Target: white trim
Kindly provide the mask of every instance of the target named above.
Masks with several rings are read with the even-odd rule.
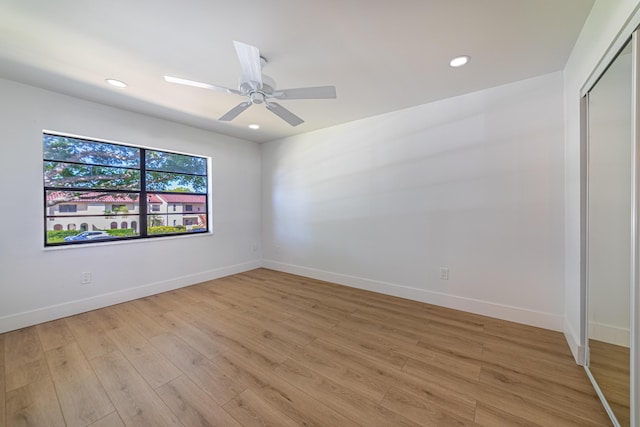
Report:
[[[640,85],[638,80],[640,76],[640,39],[639,30],[635,29],[632,35],[632,107],[633,111],[632,118],[632,206],[633,212],[631,257],[632,263],[630,293],[630,339],[631,343],[630,354],[630,425],[640,427],[640,405],[638,401],[640,394],[640,381],[638,377],[640,372],[639,339],[640,329],[638,325],[640,318],[640,307],[638,303],[640,296],[640,262],[638,258],[640,254],[640,237],[639,233],[640,197],[638,193],[640,189],[640,167],[638,155],[640,151]],[[636,21],[636,26],[640,24]]]
[[[640,26],[640,4],[638,4],[631,13],[629,17],[611,43],[600,60],[595,67],[583,85],[580,91],[580,96],[586,95],[594,86],[621,50],[630,38],[635,29]]]
[[[562,332],[563,324],[563,316],[554,314],[531,310],[524,308],[505,305],[480,300],[442,293],[363,278],[270,260],[263,260],[262,266],[270,269],[336,283],[347,286],[399,297],[496,318]]]
[[[567,318],[565,318],[564,323],[564,332],[565,338],[567,342],[577,364],[582,366],[586,365],[586,354],[585,347],[577,337],[578,337]]]
[[[590,321],[588,325],[589,334],[589,338],[599,341],[615,345],[630,348],[630,330],[627,328],[594,322]]]
[[[144,297],[192,285],[206,281],[259,268],[262,264],[257,260],[201,272],[172,279],[148,284],[77,300],[11,315],[0,317],[0,333],[6,332],[65,317]]]

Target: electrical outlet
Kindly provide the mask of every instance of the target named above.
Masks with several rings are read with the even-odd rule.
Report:
[[[92,276],[91,272],[84,272],[80,273],[80,280],[81,284],[90,284],[92,280]]]
[[[449,268],[445,267],[440,267],[440,279],[443,280],[449,280]]]

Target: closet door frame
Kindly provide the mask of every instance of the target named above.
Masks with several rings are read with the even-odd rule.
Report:
[[[631,37],[632,55],[632,165],[631,200],[632,213],[631,264],[630,311],[630,409],[631,427],[640,427],[640,408],[638,402],[640,395],[640,354],[638,346],[640,342],[640,257],[640,198],[638,193],[640,189],[640,110],[640,84],[639,80],[640,64],[640,43],[638,31],[640,24],[640,11],[636,11],[625,27],[614,41],[587,80],[581,91],[580,113],[581,121],[580,176],[580,198],[581,222],[580,226],[581,246],[581,264],[580,268],[581,284],[581,345],[584,350],[583,361],[587,374],[593,384],[611,419],[615,421],[615,416],[589,369],[588,322],[588,214],[588,101],[588,94]]]

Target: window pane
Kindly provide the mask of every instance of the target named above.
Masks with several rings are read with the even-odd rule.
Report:
[[[206,176],[199,176],[162,172],[147,172],[146,177],[146,190],[151,191],[189,192],[194,192],[205,193],[207,190],[207,181]]]
[[[136,216],[139,212],[138,193],[111,193],[91,191],[56,191],[48,190],[46,193],[46,215],[48,218],[48,225],[52,221],[53,217],[65,217],[100,216],[105,215],[122,218],[132,214]],[[101,228],[99,224],[95,223],[90,223],[89,229],[93,225]],[[53,227],[48,227],[48,229],[53,229]],[[52,224],[59,223],[54,221]]]
[[[150,193],[148,199],[149,212],[148,219],[148,230],[151,235],[199,232],[208,230],[207,221],[207,197],[203,195],[174,193],[168,194],[160,194]]]
[[[202,175],[206,175],[207,171],[207,163],[205,158],[165,152],[160,151],[146,150],[146,168],[149,170],[153,170],[178,173]]]
[[[79,188],[110,189],[122,189],[139,190],[140,171],[135,169],[129,169],[90,165],[82,165],[58,162],[45,161],[44,164],[44,178],[45,186],[50,187]]]
[[[90,216],[75,216],[67,215],[63,217],[48,217],[47,222],[46,243],[49,244],[95,242],[110,240],[116,240],[139,235],[138,225],[139,223],[139,215],[127,215],[126,218],[122,216]]]
[[[44,152],[44,160],[54,160],[71,163],[78,163],[119,167],[140,168],[140,149],[136,148],[113,144],[91,141],[75,138],[51,135],[43,134]]]
[[[203,223],[198,216],[184,217],[174,217],[170,215],[168,219],[166,215],[152,215],[148,215],[148,235],[156,235],[179,234],[186,233],[205,232],[207,231],[206,220],[206,216],[205,214]]]

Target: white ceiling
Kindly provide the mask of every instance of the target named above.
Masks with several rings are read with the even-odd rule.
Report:
[[[257,142],[261,142],[340,124],[563,69],[594,0],[140,0],[0,0],[0,77],[21,82],[121,108],[157,116]],[[279,102],[306,121],[293,128],[260,105],[254,105],[229,124],[216,119],[245,99],[232,94],[166,83],[164,74],[235,88],[241,73],[232,40],[257,46],[269,62],[263,71],[276,80],[279,89],[311,86],[336,85],[338,98],[334,100],[291,100]],[[455,69],[448,66],[449,59],[462,54],[473,57],[467,66]],[[130,85],[124,90],[106,85],[106,78],[121,79]],[[246,128],[251,122],[262,125],[257,131]]]

